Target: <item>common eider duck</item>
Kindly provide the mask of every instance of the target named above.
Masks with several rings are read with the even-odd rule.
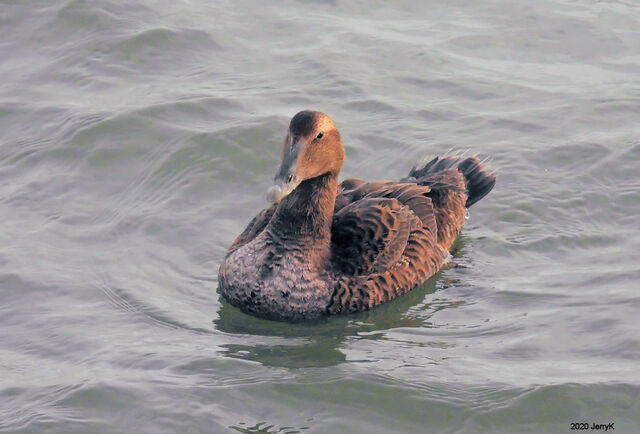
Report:
[[[329,115],[314,111],[301,111],[292,118],[282,148],[281,163],[267,197],[274,204],[258,213],[229,248],[219,270],[219,290],[224,298],[247,313],[271,319],[295,321],[317,318],[326,315],[364,311],[406,293],[438,272],[447,260],[452,244],[461,231],[467,209],[489,193],[495,184],[495,176],[475,157],[437,157],[421,167],[414,167],[406,178],[396,181],[367,182],[359,179],[348,179],[338,183],[338,175],[345,159],[345,153],[340,134]]]

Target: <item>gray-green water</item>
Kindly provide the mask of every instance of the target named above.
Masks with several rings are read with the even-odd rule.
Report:
[[[615,433],[639,432],[640,416],[640,6],[636,1],[578,1],[384,2],[344,1],[271,3],[239,1],[4,1],[0,5],[0,432],[69,433],[109,432],[192,433],[254,432],[365,433],[570,432],[570,422],[615,423]],[[472,209],[456,255],[466,267],[443,272],[407,296],[365,314],[332,318],[309,325],[289,325],[254,319],[221,302],[216,292],[218,267],[228,245],[264,203],[264,192],[277,167],[280,144],[290,116],[304,108],[326,111],[337,121],[348,151],[343,177],[400,179],[415,162],[455,148],[493,157],[499,180],[493,192]]]

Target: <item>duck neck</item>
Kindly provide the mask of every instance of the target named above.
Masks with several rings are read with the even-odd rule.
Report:
[[[281,201],[269,225],[269,231],[273,240],[287,245],[292,244],[304,250],[318,249],[323,250],[328,254],[329,250],[331,233],[331,226],[338,186],[337,175],[329,173],[302,182],[296,189]]]

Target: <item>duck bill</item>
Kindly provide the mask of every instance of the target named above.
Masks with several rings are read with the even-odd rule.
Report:
[[[300,183],[296,175],[298,158],[302,148],[301,144],[293,143],[292,139],[289,135],[284,145],[282,160],[279,170],[274,178],[275,183],[267,191],[267,200],[274,203],[278,202],[295,190]]]
[[[287,183],[275,184],[268,188],[266,195],[269,202],[276,203],[280,202],[281,200],[295,190],[295,189],[299,184],[299,182],[291,182]]]

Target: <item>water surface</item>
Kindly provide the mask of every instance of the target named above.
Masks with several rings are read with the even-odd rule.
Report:
[[[640,232],[640,5],[632,1],[444,2],[287,1],[267,6],[261,2],[52,0],[0,2],[0,429],[12,433],[167,432],[364,433],[569,432],[570,422],[615,423],[616,432],[636,432],[640,422]],[[398,180],[418,161],[453,149],[492,157],[499,179],[493,193],[473,207],[455,254],[462,267],[442,272],[411,293],[370,312],[293,325],[254,319],[221,301],[216,291],[218,267],[229,244],[264,204],[264,193],[278,165],[279,149],[290,116],[307,107],[330,113],[341,131],[348,155],[342,176]]]

